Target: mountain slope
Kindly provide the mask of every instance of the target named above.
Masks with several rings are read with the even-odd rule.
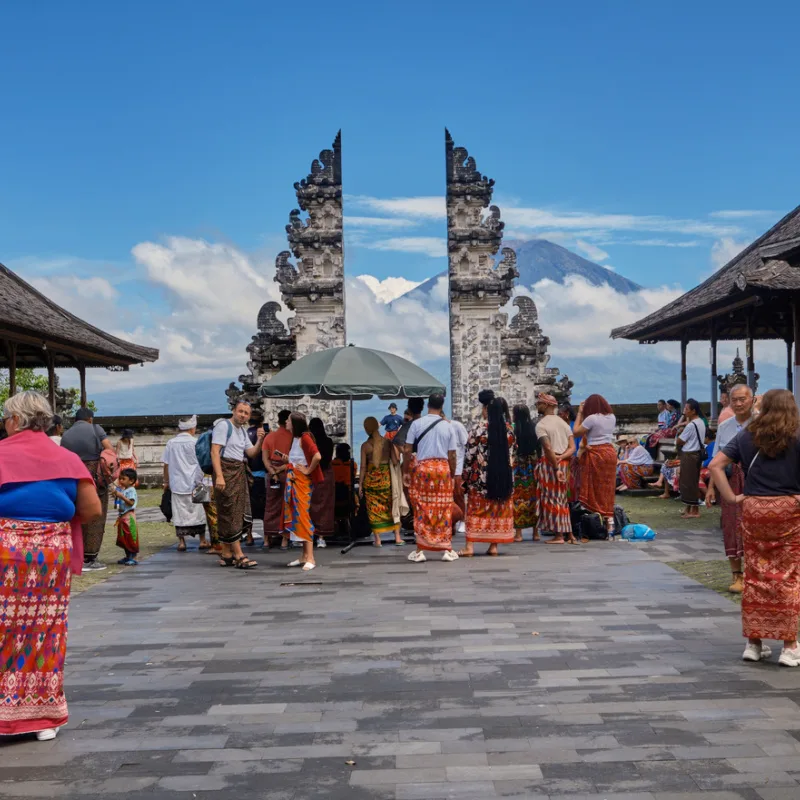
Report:
[[[522,242],[509,241],[504,244],[516,250],[520,285],[529,287],[542,280],[549,279],[563,284],[568,276],[575,275],[582,277],[591,284],[599,286],[605,284],[624,294],[637,291],[642,287],[623,276],[584,258],[559,245],[543,239]],[[401,297],[420,300],[429,295],[438,280],[448,274],[444,271],[434,276]]]

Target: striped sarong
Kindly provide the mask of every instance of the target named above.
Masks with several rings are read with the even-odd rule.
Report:
[[[448,459],[429,459],[415,462],[413,469],[409,497],[414,513],[414,528],[417,550],[445,551],[451,549],[452,531],[453,483]]]
[[[537,507],[535,469],[536,459],[532,456],[520,456],[515,460],[514,469],[514,484],[513,505],[514,527],[521,530],[527,528],[535,528],[537,523]]]
[[[482,542],[496,544],[514,542],[514,501],[512,496],[503,501],[489,500],[481,494],[476,492],[470,492],[467,497],[466,532],[466,539],[470,542]]]
[[[581,481],[579,501],[584,508],[591,512],[595,512],[606,518],[613,517],[614,510],[616,483],[617,455],[614,445],[608,444],[587,446],[583,451],[580,458]]]
[[[538,523],[538,531],[559,534],[569,534],[572,530],[567,496],[568,484],[558,480],[556,471],[547,459],[543,455],[537,463],[536,468]]]
[[[742,558],[744,553],[742,530],[742,519],[743,505],[736,503],[726,503],[720,496],[721,516],[721,523],[726,557],[730,559],[735,558]],[[744,472],[738,464],[733,464],[729,481],[731,488],[735,495],[743,494],[744,484]]]
[[[620,463],[618,466],[618,476],[621,483],[629,489],[638,489],[643,488],[643,478],[652,476],[655,468],[651,465],[634,465],[626,463]]]
[[[377,534],[394,531],[397,526],[393,518],[392,509],[392,489],[391,474],[389,464],[382,464],[378,465],[370,464],[367,469],[364,481],[364,496],[370,525],[372,532]]]
[[[284,530],[302,540],[312,542],[315,531],[310,512],[313,486],[310,476],[306,475],[290,466],[287,472],[284,500]]]
[[[747,496],[742,505],[742,525],[744,545],[744,588],[742,596],[742,613],[743,635],[748,638],[760,638],[791,641],[797,638],[800,615],[800,504],[794,496],[756,497]]]
[[[49,523],[0,519],[0,622],[0,735],[24,734],[65,725],[68,718],[67,705],[64,693],[64,668],[67,640],[67,618],[71,581],[70,563],[72,550],[71,526],[69,522]]]

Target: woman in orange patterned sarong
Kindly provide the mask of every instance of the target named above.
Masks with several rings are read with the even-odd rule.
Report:
[[[614,511],[618,454],[614,445],[614,434],[616,426],[616,418],[609,403],[600,394],[593,394],[580,405],[573,432],[575,437],[585,437],[585,445],[580,454],[580,466],[581,480],[579,501],[586,510],[600,515],[608,531],[610,538],[614,538]]]
[[[763,639],[783,640],[783,649],[778,663],[791,667],[800,667],[800,649],[797,642],[798,623],[800,619],[800,416],[793,394],[786,390],[770,390],[763,396],[760,414],[716,455],[710,467],[714,483],[726,503],[741,503],[744,547],[744,586],[742,596],[743,635],[749,639],[742,658],[747,661],[759,661],[771,655],[770,648],[763,644]],[[744,493],[735,497],[724,469],[732,463],[739,463],[745,474]]]
[[[483,407],[483,418],[471,432],[467,445],[464,468],[464,490],[467,497],[466,532],[467,545],[458,555],[471,558],[474,554],[473,546],[476,541],[490,544],[486,554],[492,556],[498,555],[498,544],[514,542],[514,480],[511,462],[511,449],[514,443],[514,433],[506,418],[502,398],[495,398],[493,390],[482,390],[477,398]]]

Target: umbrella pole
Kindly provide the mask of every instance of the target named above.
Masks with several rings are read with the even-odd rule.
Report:
[[[354,436],[353,429],[353,402],[352,397],[349,402],[349,441],[352,454],[354,440],[353,437]]]

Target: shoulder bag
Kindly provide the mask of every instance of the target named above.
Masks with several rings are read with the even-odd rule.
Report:
[[[418,445],[429,432],[440,423],[445,420],[441,417],[440,417],[420,434],[420,435],[415,441],[412,447],[412,452],[416,453],[418,449]]]

